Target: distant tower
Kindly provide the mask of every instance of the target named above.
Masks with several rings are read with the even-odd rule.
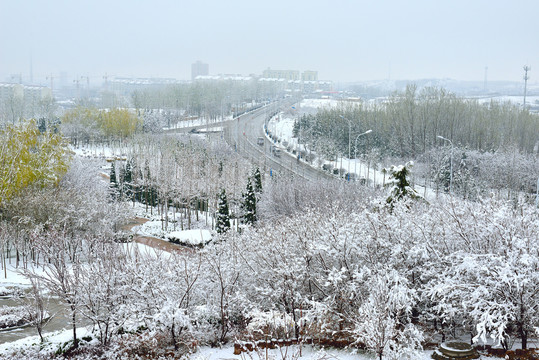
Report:
[[[527,86],[527,82],[529,78],[528,73],[531,69],[528,65],[525,65],[523,68],[525,73],[524,76],[525,84],[524,91],[524,95],[523,106],[525,109],[526,105],[526,100]]]
[[[197,62],[191,65],[191,80],[194,81],[196,77],[200,75],[203,76],[209,75],[209,65],[201,62],[199,59]]]

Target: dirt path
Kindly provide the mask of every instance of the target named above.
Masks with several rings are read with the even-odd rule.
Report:
[[[188,250],[186,247],[176,244],[157,238],[153,237],[134,234],[134,241],[138,243],[146,245],[156,249],[163,250],[169,252],[182,252]],[[136,217],[127,224],[121,227],[122,230],[128,231],[132,231],[133,227],[146,223],[149,219],[138,217]]]

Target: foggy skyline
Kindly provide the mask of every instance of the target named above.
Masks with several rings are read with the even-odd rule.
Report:
[[[409,80],[430,78],[483,81],[486,67],[488,80],[522,81],[524,64],[531,66],[530,83],[536,83],[539,78],[538,14],[539,2],[531,0],[503,1],[346,1],[228,1],[107,1],[16,1],[0,0],[0,81],[4,81],[16,73],[28,79],[31,71],[36,82],[48,76],[58,77],[63,71],[71,78],[85,76],[102,81],[103,76],[164,77],[190,80],[191,64],[198,60],[208,64],[210,74],[260,74],[266,68],[318,71],[319,79],[340,82],[389,79]]]

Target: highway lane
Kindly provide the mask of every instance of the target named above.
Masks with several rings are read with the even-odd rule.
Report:
[[[313,167],[303,161],[298,161],[295,156],[286,152],[283,147],[278,144],[273,143],[264,133],[264,123],[269,120],[267,117],[279,110],[279,106],[286,108],[290,108],[290,103],[273,103],[249,113],[243,115],[224,125],[225,138],[229,145],[237,151],[245,158],[258,165],[260,169],[272,176],[284,176],[300,178],[307,180],[335,180],[334,177],[319,169]],[[275,145],[282,149],[280,157],[273,155],[270,150],[271,145]],[[260,137],[264,137],[264,145],[258,145],[256,140]]]

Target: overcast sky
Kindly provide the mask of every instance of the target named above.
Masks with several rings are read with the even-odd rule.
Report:
[[[190,78],[191,64],[197,60],[208,63],[211,74],[260,74],[266,68],[278,69],[317,70],[320,78],[339,82],[387,79],[449,78],[459,80],[483,80],[488,66],[488,80],[522,80],[524,64],[532,66],[530,74],[532,84],[539,80],[539,0],[533,0],[326,0],[188,0],[90,0],[0,0],[0,81],[5,81],[15,73],[29,79],[31,66],[35,81],[66,72],[70,78],[85,76],[101,81],[105,74],[114,76]]]

